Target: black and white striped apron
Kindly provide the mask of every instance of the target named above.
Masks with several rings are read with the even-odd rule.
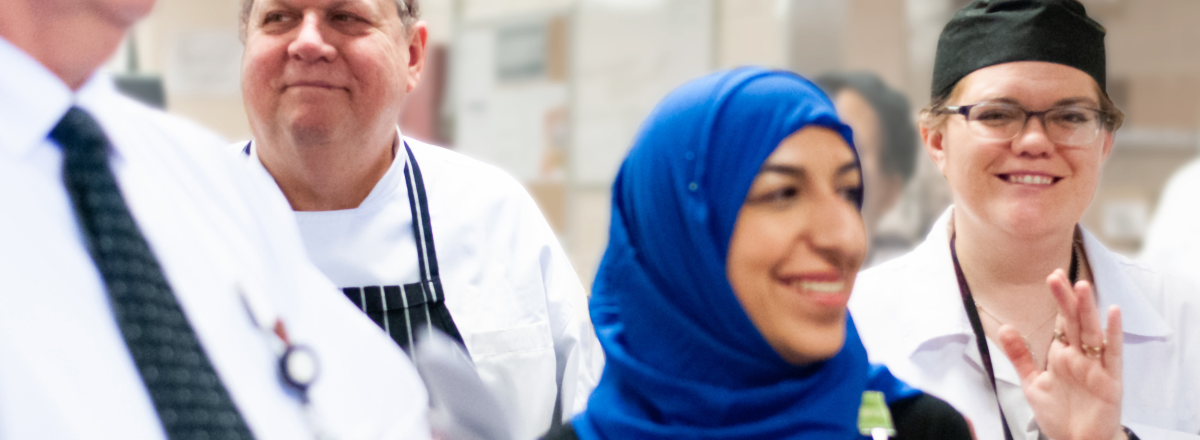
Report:
[[[346,297],[364,312],[408,353],[413,345],[414,339],[423,328],[436,328],[463,345],[463,340],[445,304],[433,236],[426,192],[421,172],[412,151],[405,142],[406,161],[404,171],[420,273],[420,282],[401,285],[353,287],[341,288]],[[242,150],[249,156],[250,143]]]

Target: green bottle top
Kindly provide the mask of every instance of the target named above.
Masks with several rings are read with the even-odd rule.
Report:
[[[864,391],[858,417],[858,427],[861,435],[870,436],[876,439],[885,438],[896,435],[891,415],[886,403],[884,393],[877,391]]]

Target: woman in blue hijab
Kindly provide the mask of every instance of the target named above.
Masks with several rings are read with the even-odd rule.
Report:
[[[971,438],[965,421],[945,403],[907,387],[881,368],[871,368],[846,308],[853,281],[865,254],[866,238],[860,215],[862,176],[849,129],[838,120],[832,105],[813,83],[791,73],[745,68],[713,74],[685,84],[663,100],[645,122],[614,183],[610,241],[597,275],[590,306],[592,319],[606,354],[606,368],[585,412],[547,437],[557,439],[860,439],[859,414],[866,390],[880,390],[890,405],[900,438]]]

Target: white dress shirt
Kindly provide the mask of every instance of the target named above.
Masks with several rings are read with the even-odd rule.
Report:
[[[518,439],[533,438],[549,430],[561,382],[562,423],[583,410],[602,369],[602,352],[589,320],[574,304],[585,304],[583,287],[535,202],[517,181],[497,168],[441,147],[402,137],[413,152],[424,180],[446,305],[482,380],[509,410]],[[295,212],[309,257],[338,287],[401,285],[420,281],[418,266],[401,146],[396,160],[359,207],[342,211]],[[233,146],[252,168],[266,174],[253,143],[248,156],[243,153],[245,142]]]
[[[949,249],[948,225],[952,207],[935,224],[925,241],[910,253],[859,274],[849,306],[872,362],[885,364],[899,378],[946,401],[971,420],[979,440],[1003,440],[1003,434],[995,400],[962,300]],[[1108,250],[1084,228],[1083,243],[1099,299],[1098,310],[1106,311],[1111,304],[1120,306],[1124,333],[1124,359],[1122,423],[1144,439],[1199,438],[1200,428],[1200,301],[1175,280]],[[1038,432],[1031,408],[1025,398],[1015,368],[998,345],[988,340],[1000,397],[1014,439],[1038,439]]]
[[[260,439],[312,439],[311,422],[318,420],[324,431],[342,439],[429,438],[426,391],[402,352],[308,263],[284,199],[253,187],[254,177],[223,153],[221,141],[209,132],[118,95],[110,77],[98,73],[76,93],[22,50],[0,38],[0,164],[0,439],[163,439],[166,435],[114,318],[103,282],[87,250],[62,179],[62,153],[47,135],[72,105],[83,108],[98,121],[113,145],[111,165],[125,199],[215,369],[253,434]],[[283,321],[292,342],[309,346],[319,358],[321,372],[309,392],[316,418],[308,417],[296,394],[282,384],[277,368],[277,347],[252,317],[269,325],[277,319]]]

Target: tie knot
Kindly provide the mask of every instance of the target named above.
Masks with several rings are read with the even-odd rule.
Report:
[[[99,124],[88,112],[78,107],[72,106],[53,129],[50,134],[50,138],[57,142],[66,153],[83,153],[87,152],[107,154],[108,140]]]

